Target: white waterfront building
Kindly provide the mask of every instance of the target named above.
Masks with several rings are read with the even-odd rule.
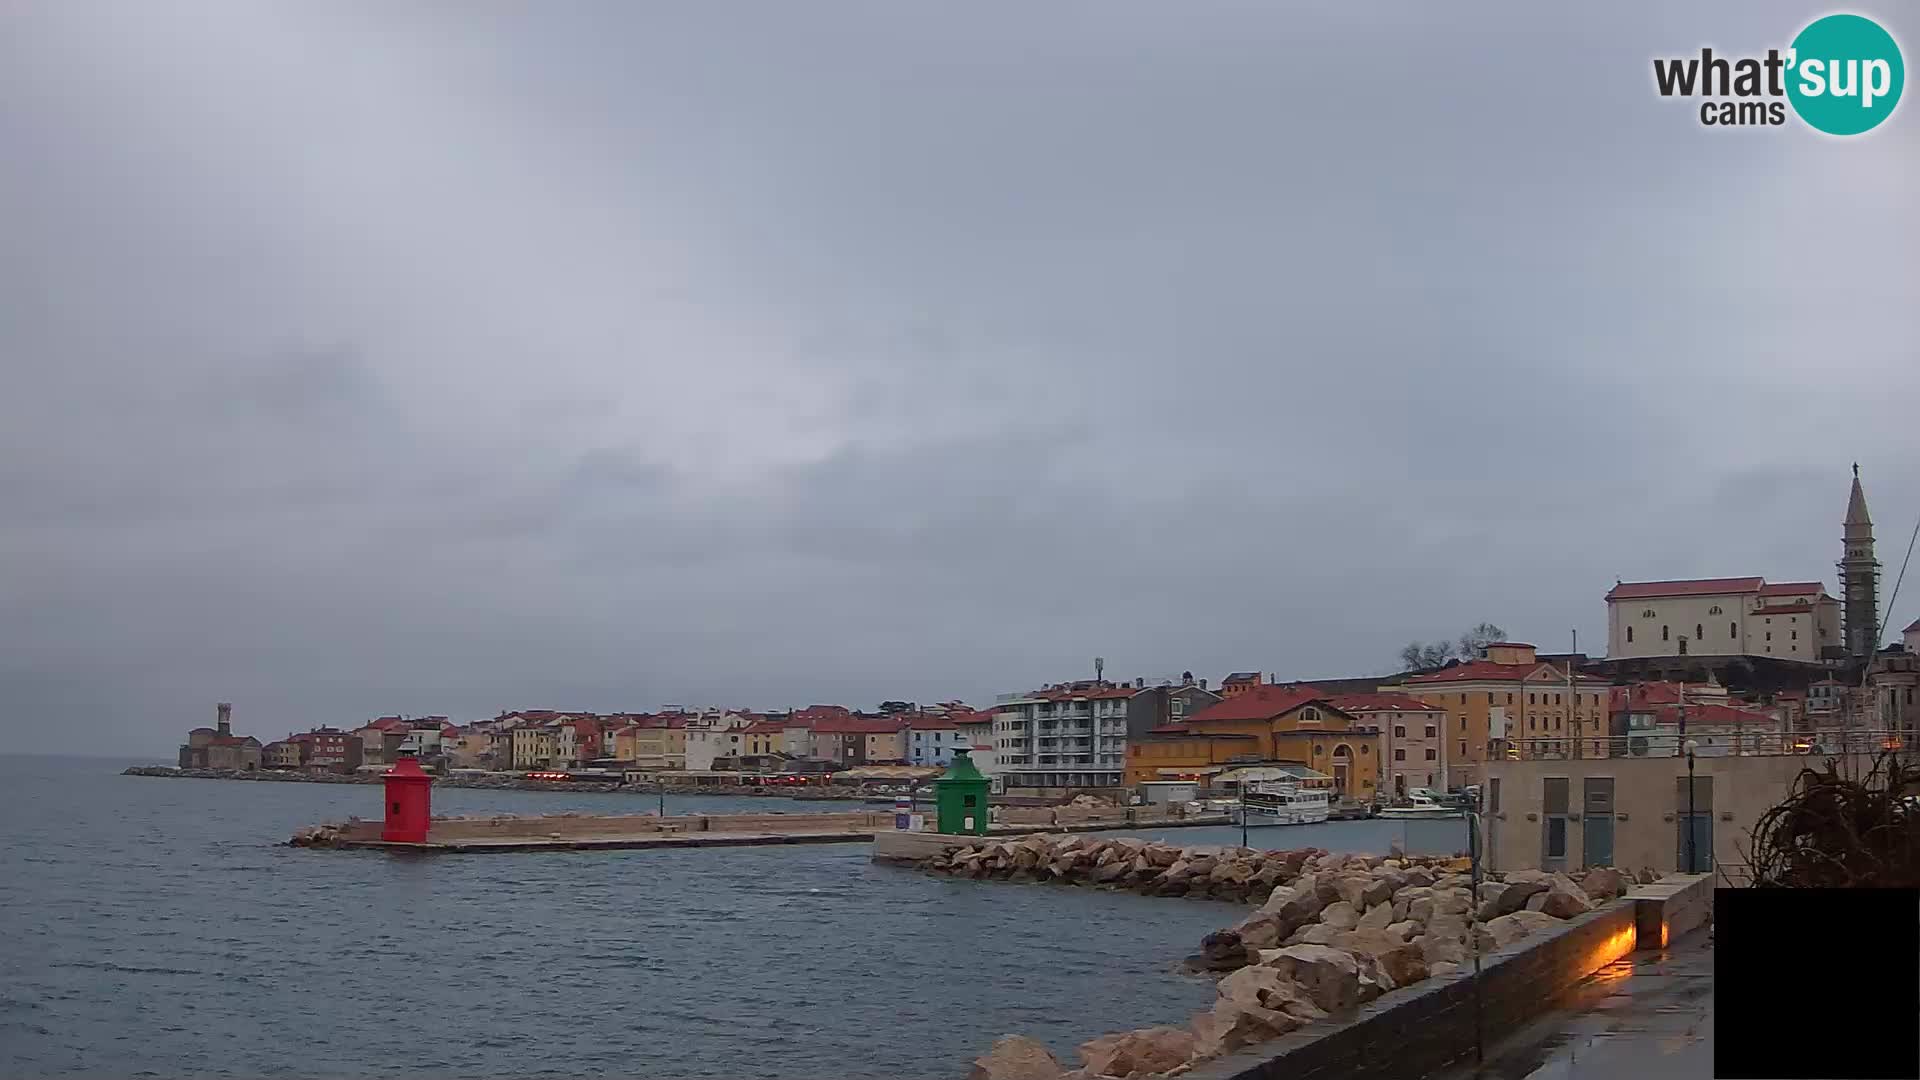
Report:
[[[1100,681],[1061,684],[1030,693],[1000,695],[996,702],[992,726],[994,768],[1007,787],[1053,789],[1119,787],[1122,782],[1126,752],[1128,702],[1137,690]]]

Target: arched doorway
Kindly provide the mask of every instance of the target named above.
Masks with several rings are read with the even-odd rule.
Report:
[[[1332,768],[1336,795],[1343,797],[1348,794],[1352,770],[1352,750],[1348,744],[1337,744],[1332,751]]]

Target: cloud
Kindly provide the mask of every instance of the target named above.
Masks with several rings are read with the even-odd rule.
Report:
[[[204,20],[46,4],[9,11],[0,40],[1,175],[0,604],[13,746],[72,749],[70,714],[108,743],[163,752],[218,699],[258,734],[400,710],[471,716],[514,705],[601,708],[972,697],[1084,673],[1098,654],[1116,675],[1263,669],[1297,677],[1380,671],[1400,645],[1488,619],[1544,644],[1598,640],[1613,579],[1736,573],[1830,579],[1850,462],[1861,461],[1889,561],[1916,509],[1915,206],[1905,187],[1920,154],[1908,112],[1861,141],[1822,140],[1798,129],[1709,132],[1650,88],[1649,59],[1700,47],[1764,50],[1806,21],[1790,4],[1512,13],[1217,5],[1172,18],[1161,5],[1109,3],[917,11],[841,3],[728,14],[590,4],[534,18],[506,6],[442,12],[206,4]]]

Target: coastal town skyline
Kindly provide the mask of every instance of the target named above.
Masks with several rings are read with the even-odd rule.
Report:
[[[974,709],[992,711],[995,699],[1023,693],[1023,689],[1004,685],[968,696],[936,693],[922,697],[868,694],[874,701],[846,697],[802,703],[763,704],[724,700],[666,699],[639,708],[631,701],[552,708],[550,703],[517,705],[479,710],[448,710],[428,708],[415,712],[378,710],[361,717],[336,716],[307,724],[306,731],[337,731],[388,720],[430,718],[454,726],[520,716],[530,711],[560,717],[615,718],[613,724],[631,723],[630,717],[722,715],[749,724],[766,717],[778,717],[818,708],[837,709],[858,716],[877,716],[893,713]],[[1084,658],[1088,671],[1076,674],[1055,672],[1053,678],[1034,681],[1032,687],[1055,685],[1057,679],[1098,681],[1102,677],[1121,686],[1207,685],[1210,677],[1187,668],[1178,674],[1160,670],[1165,664],[1142,664],[1139,673],[1108,665],[1106,656]],[[1405,664],[1384,662],[1370,668],[1360,667],[1336,674],[1289,673],[1270,665],[1247,671],[1244,663],[1220,674],[1213,687],[1217,692],[1232,678],[1245,679],[1248,675],[1270,684],[1343,680],[1363,682],[1370,677],[1384,677],[1407,671]],[[1855,477],[1846,512],[1848,538],[1854,535],[1853,521],[1865,518],[1864,497],[1855,464]],[[1600,658],[1610,656],[1608,634],[1603,622],[1600,633],[1585,637],[1581,653]],[[1543,656],[1565,652],[1580,644],[1571,631],[1565,648],[1557,648],[1523,634],[1504,634],[1505,639],[1536,644]],[[1900,622],[1887,623],[1883,618],[1877,628],[1882,642],[1900,640]],[[1832,606],[1833,635],[1839,637],[1839,602],[1826,598]],[[128,746],[128,751],[159,756],[165,752],[160,747]],[[234,734],[256,736],[263,744],[277,736],[243,728]],[[1883,587],[1875,586],[1870,593],[1876,606],[1889,601]],[[1901,610],[1911,608],[1911,592],[1898,603]],[[1502,628],[1483,621],[1476,629],[1492,631]],[[1456,659],[1471,659],[1464,647],[1455,650]],[[223,734],[230,704],[222,702]],[[1615,649],[1632,640],[1630,630],[1624,640],[1611,642]],[[285,728],[291,735],[303,731],[298,723]],[[268,730],[278,730],[274,720],[264,720]],[[1806,649],[1803,659],[1813,659],[1814,649]],[[1812,583],[1825,591],[1825,583],[1816,578]],[[1445,632],[1441,632],[1439,644],[1450,640]],[[1880,618],[1877,607],[1871,607],[1874,619]],[[1410,641],[1417,646],[1422,642],[1417,636]],[[1623,655],[1636,654],[1630,646]],[[1870,524],[1863,535],[1871,537]],[[1866,556],[1873,555],[1870,544]],[[1645,653],[1644,642],[1638,652]],[[1613,600],[1612,591],[1605,599]]]

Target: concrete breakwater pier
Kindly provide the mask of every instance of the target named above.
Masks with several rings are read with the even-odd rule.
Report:
[[[505,852],[551,850],[602,850],[868,842],[881,838],[924,837],[936,845],[964,838],[895,830],[895,815],[885,810],[823,813],[752,813],[667,816],[562,814],[533,816],[439,817],[429,820],[423,841],[383,840],[384,821],[356,819],[301,828],[289,841],[290,846],[341,849],[385,849],[439,852]],[[1216,825],[1227,823],[1224,816],[1152,817],[1071,823],[1056,828],[1073,832]],[[989,835],[1020,836],[1031,834],[1032,826],[1017,824],[991,825]]]

